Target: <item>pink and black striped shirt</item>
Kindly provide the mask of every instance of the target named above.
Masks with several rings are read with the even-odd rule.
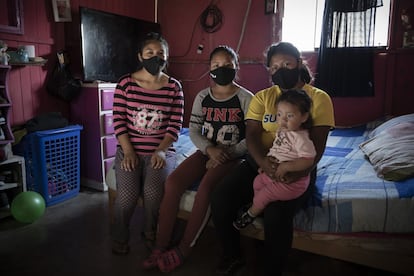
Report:
[[[128,133],[131,142],[137,154],[144,155],[151,155],[155,150],[167,134],[177,141],[182,126],[184,107],[184,98],[182,88],[179,82],[175,79],[170,77],[167,85],[157,90],[151,90],[140,87],[130,75],[126,75],[119,80],[115,91],[113,105],[113,126],[117,137],[123,134]],[[172,145],[169,150],[174,151]]]

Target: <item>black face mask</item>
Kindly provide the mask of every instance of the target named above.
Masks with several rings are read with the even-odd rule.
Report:
[[[165,64],[165,60],[157,56],[155,56],[148,59],[143,59],[142,62],[143,67],[151,74],[155,76],[156,75],[162,70]]]
[[[298,67],[293,69],[283,68],[278,69],[272,76],[272,80],[274,84],[278,85],[280,88],[285,89],[290,89],[294,87],[298,82],[299,78],[299,69]]]
[[[216,83],[220,85],[227,85],[231,83],[234,79],[235,77],[236,71],[234,68],[222,67],[217,68],[217,69],[210,71],[210,76],[214,81]]]

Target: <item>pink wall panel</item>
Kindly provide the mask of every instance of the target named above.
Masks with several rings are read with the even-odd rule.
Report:
[[[409,51],[405,55],[397,54],[396,57],[395,68],[396,68],[394,77],[395,79],[395,83],[392,89],[394,97],[392,99],[392,110],[396,110],[397,115],[405,114],[409,112],[414,112],[414,99],[413,78],[414,74],[412,69],[414,62],[414,51]]]

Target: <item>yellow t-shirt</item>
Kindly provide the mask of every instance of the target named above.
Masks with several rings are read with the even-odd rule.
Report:
[[[262,136],[262,142],[267,148],[271,148],[278,125],[276,121],[277,108],[276,107],[276,101],[278,97],[282,92],[278,86],[276,85],[257,92],[251,100],[247,114],[245,118],[247,120],[251,119],[252,120],[261,121],[264,130]],[[335,127],[334,118],[333,105],[330,96],[322,90],[307,84],[305,84],[302,88],[310,97],[313,101],[311,110],[311,114],[313,121],[313,126],[326,126]]]

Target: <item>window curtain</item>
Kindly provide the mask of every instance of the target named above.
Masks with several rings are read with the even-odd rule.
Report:
[[[374,44],[374,35],[376,8],[382,6],[382,0],[326,0],[323,18],[323,26],[322,30],[321,43],[318,54],[318,62],[317,73],[315,79],[315,85],[324,90],[334,97],[365,97],[374,95],[373,68],[373,58],[375,49]]]

